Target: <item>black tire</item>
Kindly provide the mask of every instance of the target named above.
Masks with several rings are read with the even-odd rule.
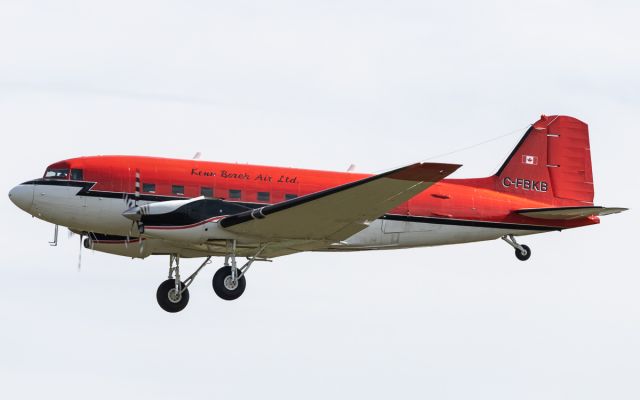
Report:
[[[160,307],[164,310],[171,313],[175,313],[180,311],[184,309],[187,305],[189,301],[189,293],[188,289],[185,289],[180,296],[180,299],[177,301],[172,301],[170,298],[170,292],[175,290],[175,279],[168,279],[159,285],[157,292],[157,301]]]
[[[228,300],[234,300],[240,297],[243,293],[246,287],[246,280],[244,275],[238,279],[237,287],[234,289],[229,289],[225,284],[225,280],[227,277],[231,277],[231,266],[224,266],[217,271],[214,275],[212,281],[212,285],[215,292],[221,299]],[[238,270],[238,274],[240,273]]]
[[[517,258],[521,261],[525,261],[529,259],[531,256],[531,252],[530,248],[526,245],[521,245],[524,250],[524,254],[521,250],[515,248],[515,254]]]

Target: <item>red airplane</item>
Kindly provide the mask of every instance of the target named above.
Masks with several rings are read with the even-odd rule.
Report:
[[[377,175],[133,156],[102,156],[74,158],[50,164],[42,178],[28,181],[13,188],[8,196],[20,208],[32,215],[53,224],[61,225],[80,235],[86,248],[122,256],[144,258],[150,255],[169,255],[169,277],[157,289],[157,302],[166,312],[180,312],[189,302],[188,287],[212,256],[224,256],[224,266],[214,274],[212,284],[216,294],[224,300],[235,300],[245,291],[247,271],[254,262],[305,251],[353,251],[407,248],[503,239],[514,248],[516,257],[524,261],[531,257],[531,248],[516,241],[517,236],[574,228],[599,223],[599,216],[620,212],[627,209],[593,206],[594,191],[587,124],[569,116],[543,116],[528,130],[496,174],[485,178],[465,179],[447,179],[460,165],[437,163],[416,163]],[[185,280],[180,273],[180,257],[206,257],[205,261]],[[244,256],[248,260],[240,267],[236,260]]]

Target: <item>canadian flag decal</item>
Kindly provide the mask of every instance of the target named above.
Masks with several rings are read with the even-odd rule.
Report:
[[[523,155],[522,158],[522,163],[524,164],[533,165],[537,165],[538,163],[538,158],[537,156],[527,155]]]

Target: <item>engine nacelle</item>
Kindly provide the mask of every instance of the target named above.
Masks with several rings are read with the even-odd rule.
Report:
[[[122,214],[126,217],[137,222],[140,234],[145,237],[197,244],[201,244],[213,239],[234,239],[238,236],[225,230],[217,222],[227,216],[241,213],[252,209],[248,207],[218,199],[210,199],[199,197],[194,199],[174,200],[154,203],[133,207]]]

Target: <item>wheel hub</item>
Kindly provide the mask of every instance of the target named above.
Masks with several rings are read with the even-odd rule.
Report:
[[[168,292],[168,299],[173,303],[179,303],[182,298],[182,294],[174,288]]]
[[[236,289],[238,286],[238,282],[236,278],[235,282],[230,274],[229,276],[225,277],[224,281],[224,285],[226,289],[231,291]]]

